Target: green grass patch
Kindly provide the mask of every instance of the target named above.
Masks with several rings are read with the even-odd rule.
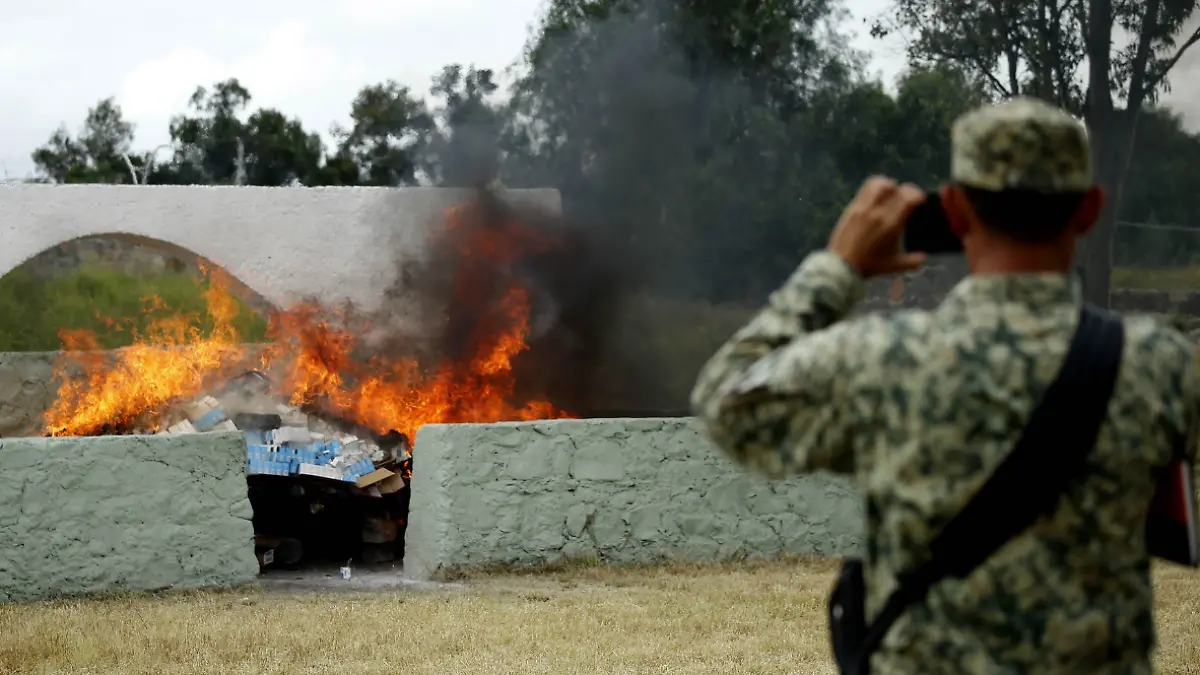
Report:
[[[117,348],[132,344],[135,335],[144,334],[153,318],[183,313],[194,314],[202,334],[210,334],[212,323],[203,294],[208,284],[185,272],[168,272],[149,278],[135,276],[121,270],[99,266],[85,266],[50,278],[41,278],[21,267],[0,279],[0,351],[49,351],[61,348],[60,329],[74,330],[85,329],[94,332],[103,348]],[[265,340],[266,321],[239,300],[239,311],[234,322],[243,342],[260,342]]]

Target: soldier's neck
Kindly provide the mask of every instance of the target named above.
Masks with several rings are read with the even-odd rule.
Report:
[[[1033,245],[992,240],[988,245],[976,248],[972,247],[967,248],[966,253],[969,271],[974,275],[1051,274],[1067,274],[1072,270],[1074,251],[1073,243],[1057,242],[1049,244]]]

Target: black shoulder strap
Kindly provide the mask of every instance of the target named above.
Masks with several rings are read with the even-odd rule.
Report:
[[[1087,456],[1095,444],[1113,392],[1121,364],[1124,341],[1123,323],[1118,319],[1086,305],[1059,374],[1031,415],[1016,445],[963,510],[946,525],[930,546],[931,557],[926,564],[898,579],[898,585],[866,632],[861,668],[894,623],[909,605],[921,601],[935,583],[949,577],[965,578],[997,550],[1044,515],[1052,513],[1070,481],[1082,470]]]

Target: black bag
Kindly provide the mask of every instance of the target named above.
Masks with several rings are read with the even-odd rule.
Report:
[[[930,559],[915,570],[899,575],[896,590],[888,597],[875,620],[868,624],[865,608],[866,590],[862,560],[850,559],[844,563],[829,602],[830,634],[836,663],[841,675],[869,675],[871,654],[878,648],[889,629],[908,607],[923,600],[933,585],[948,577],[965,578],[998,549],[1043,516],[1053,513],[1069,482],[1079,474],[1096,440],[1107,411],[1120,367],[1124,342],[1124,328],[1120,320],[1085,304],[1061,370],[1030,417],[1017,444],[961,512],[954,516],[930,545]]]

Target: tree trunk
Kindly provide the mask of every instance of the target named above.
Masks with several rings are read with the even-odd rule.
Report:
[[[1077,268],[1082,284],[1084,300],[1099,307],[1109,308],[1111,298],[1111,243],[1116,221],[1116,211],[1109,206],[1105,209],[1091,234],[1084,239],[1077,255]]]
[[[1105,206],[1094,229],[1082,239],[1076,265],[1082,277],[1084,300],[1105,308],[1110,306],[1112,268],[1113,264],[1112,246],[1122,201],[1124,180],[1133,146],[1133,138],[1136,116],[1114,112],[1106,115],[1094,115],[1090,127],[1094,182],[1105,190]]]
[[[1095,182],[1106,190],[1106,204],[1094,229],[1082,242],[1076,264],[1083,282],[1083,299],[1102,308],[1110,307],[1111,265],[1111,245],[1117,217],[1120,198],[1120,176],[1121,164],[1117,161],[1120,138],[1109,80],[1111,60],[1112,31],[1114,18],[1112,0],[1091,0],[1088,7],[1085,35],[1088,57],[1088,99],[1086,106]]]
[[[1083,294],[1086,301],[1105,308],[1110,307],[1112,266],[1112,245],[1121,204],[1123,176],[1128,146],[1126,131],[1111,116],[1106,123],[1097,120],[1098,124],[1093,124],[1091,133],[1093,162],[1095,182],[1105,190],[1105,205],[1093,230],[1082,239],[1077,261],[1083,283]]]

